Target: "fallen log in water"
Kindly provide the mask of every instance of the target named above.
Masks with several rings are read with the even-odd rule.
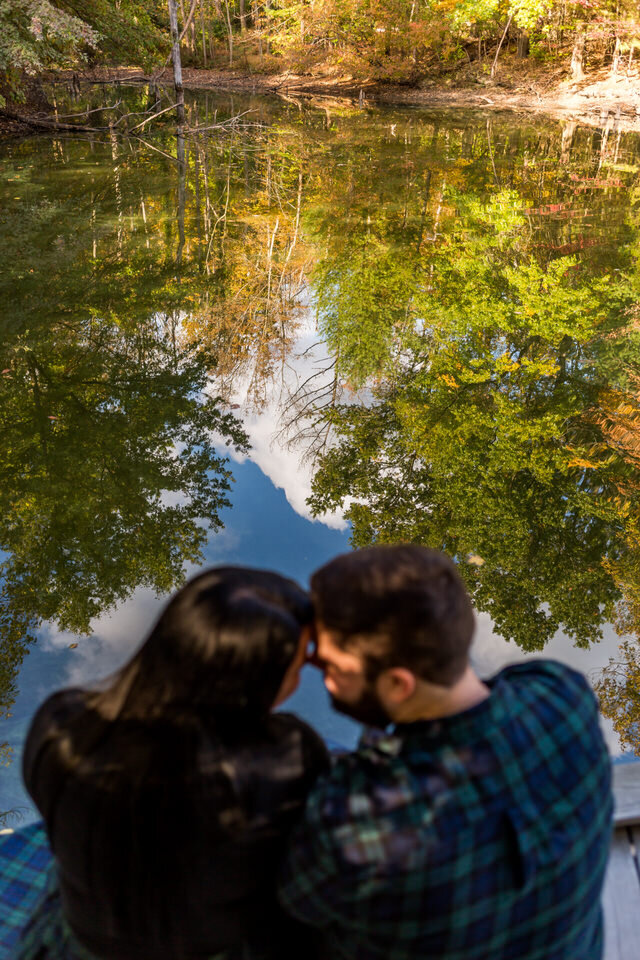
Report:
[[[102,128],[70,123],[63,123],[54,119],[40,119],[32,117],[23,116],[4,109],[0,109],[0,116],[19,123],[35,128],[52,130],[53,129],[82,132],[100,132],[107,128]]]

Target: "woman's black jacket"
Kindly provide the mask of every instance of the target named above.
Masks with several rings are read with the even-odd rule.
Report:
[[[45,823],[58,868],[63,912],[74,934],[96,957],[112,960],[203,960],[228,949],[228,954],[278,960],[308,955],[304,932],[284,916],[275,898],[275,879],[286,836],[303,809],[307,793],[318,775],[328,767],[328,756],[322,741],[307,725],[292,715],[279,713],[248,721],[240,715],[233,721],[181,711],[152,721],[126,720],[106,721],[87,705],[87,694],[72,688],[51,696],[37,712],[26,742],[23,769],[26,786]]]

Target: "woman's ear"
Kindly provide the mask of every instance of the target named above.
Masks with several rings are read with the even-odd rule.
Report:
[[[400,667],[395,667],[383,671],[378,677],[376,685],[378,694],[384,704],[386,703],[393,707],[402,704],[412,696],[416,689],[416,677],[410,670]]]

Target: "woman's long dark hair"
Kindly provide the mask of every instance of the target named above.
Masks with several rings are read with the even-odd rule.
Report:
[[[311,619],[312,609],[307,594],[294,582],[269,571],[220,566],[204,572],[187,583],[167,604],[143,645],[130,661],[99,689],[82,692],[82,709],[56,733],[58,760],[41,771],[40,793],[48,798],[47,826],[56,821],[57,854],[61,861],[89,863],[106,917],[115,927],[143,931],[153,956],[153,945],[178,942],[182,934],[169,905],[180,900],[184,877],[197,875],[217,844],[241,839],[255,828],[254,801],[264,790],[259,758],[273,756],[274,722],[268,716],[288,668],[298,649],[301,627]],[[279,770],[266,770],[278,782]],[[185,901],[181,920],[192,906]]]
[[[88,703],[108,720],[125,719],[149,720],[169,714],[173,717],[205,711],[218,716],[221,722],[258,719],[271,709],[287,669],[296,653],[301,627],[312,619],[312,607],[307,594],[293,581],[272,572],[238,567],[216,567],[190,580],[168,603],[145,642],[125,667],[112,678],[107,687],[88,698]]]

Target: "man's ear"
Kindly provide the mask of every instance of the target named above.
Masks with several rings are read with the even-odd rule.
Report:
[[[387,702],[391,705],[400,705],[410,698],[415,692],[417,683],[415,675],[408,669],[400,667],[395,667],[382,671],[377,680],[377,691],[383,702]]]

